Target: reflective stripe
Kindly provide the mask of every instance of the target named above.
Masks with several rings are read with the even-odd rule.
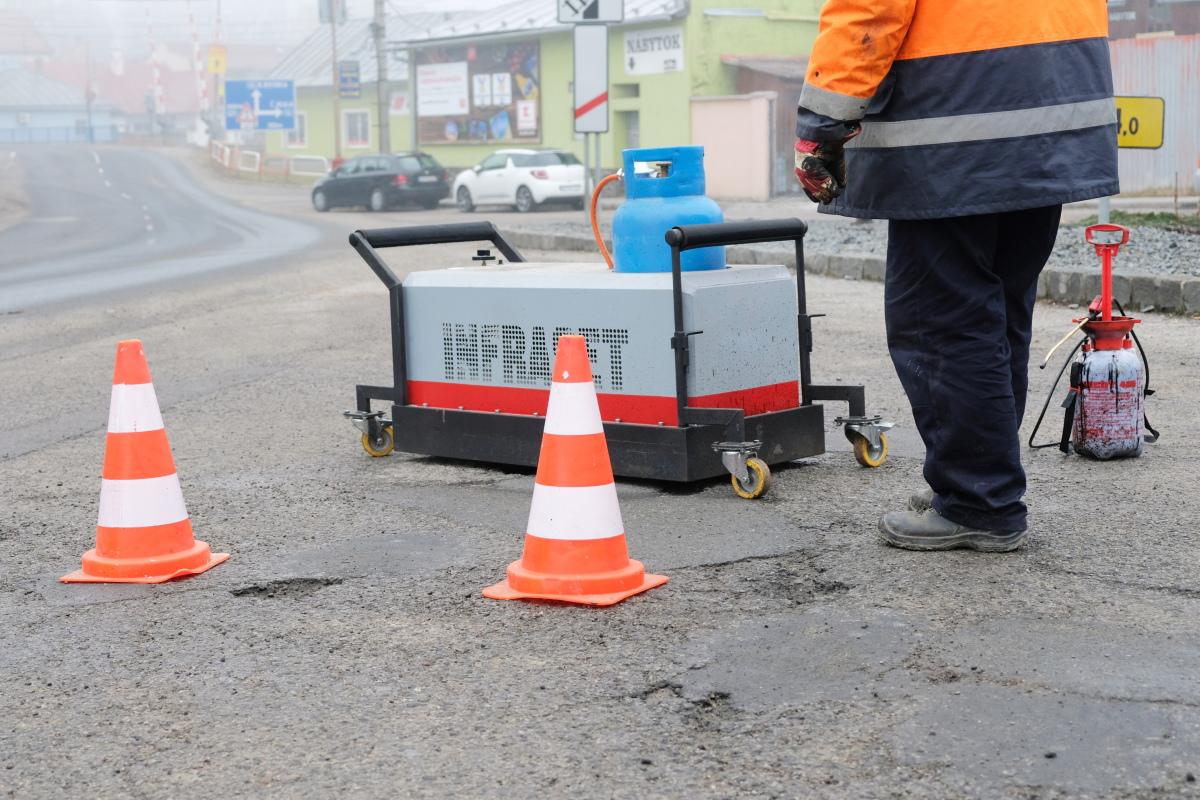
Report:
[[[854,121],[862,119],[870,100],[846,95],[820,88],[807,81],[802,89],[799,101],[799,106],[830,118],[845,121]]]
[[[604,432],[593,382],[589,380],[585,382],[564,383],[556,381],[552,383],[546,413],[545,433],[561,435],[587,435]]]
[[[113,384],[111,393],[108,429],[109,433],[129,433],[162,429],[164,427],[154,389],[151,383],[141,384]]]
[[[847,148],[892,148],[950,144],[1041,135],[1111,125],[1117,122],[1115,101],[1110,97],[1082,102],[979,114],[970,114],[895,122],[863,122],[862,135],[847,143]]]
[[[555,487],[535,483],[527,529],[528,534],[546,539],[571,540],[603,539],[624,534],[624,529],[614,484],[586,487]]]
[[[99,507],[98,526],[114,528],[149,527],[177,522],[188,518],[177,474],[167,476],[136,480],[102,480]]]

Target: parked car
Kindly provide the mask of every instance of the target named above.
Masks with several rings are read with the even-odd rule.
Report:
[[[454,197],[459,209],[465,212],[473,211],[477,205],[494,204],[513,205],[519,212],[530,212],[543,203],[568,203],[578,208],[584,208],[585,168],[572,153],[560,150],[530,150],[508,149],[497,151],[472,168],[459,174],[454,181]]]
[[[383,211],[396,206],[412,204],[431,209],[450,194],[448,172],[432,157],[424,152],[390,155],[359,156],[349,159],[314,184],[312,191],[312,206],[320,212],[339,207],[364,206],[373,211]]]

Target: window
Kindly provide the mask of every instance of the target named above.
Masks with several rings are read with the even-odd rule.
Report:
[[[572,153],[557,151],[551,151],[513,156],[514,166],[519,167],[538,167],[568,165],[575,165],[581,163]]]
[[[286,146],[290,148],[305,148],[307,145],[307,116],[305,112],[299,112],[295,114],[295,127],[287,132],[286,142]]]
[[[501,169],[507,166],[508,155],[503,153],[496,153],[485,159],[481,164],[481,170],[485,170]]]
[[[343,112],[343,129],[345,145],[351,148],[365,148],[370,146],[370,117],[369,110],[351,110]]]

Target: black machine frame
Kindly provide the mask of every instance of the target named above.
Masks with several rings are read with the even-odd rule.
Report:
[[[619,476],[679,482],[690,482],[729,474],[717,443],[730,446],[725,449],[752,451],[771,465],[825,453],[824,411],[818,400],[847,402],[850,420],[866,420],[864,387],[857,385],[817,385],[811,380],[812,320],[818,316],[807,312],[803,240],[808,228],[800,219],[782,219],[676,226],[664,234],[672,252],[672,284],[674,332],[669,343],[674,352],[675,386],[679,425],[656,425],[604,422],[614,473]],[[692,249],[784,241],[794,242],[798,309],[800,405],[793,409],[747,416],[742,409],[688,407],[689,340],[703,331],[684,331],[682,253]],[[537,465],[544,417],[415,406],[407,403],[407,371],[402,282],[380,257],[377,249],[451,243],[489,242],[512,263],[526,260],[489,221],[354,231],[348,240],[389,291],[393,386],[356,386],[356,417],[365,420],[367,435],[374,441],[389,425],[395,448],[405,452],[456,459],[532,467]],[[370,409],[372,400],[391,402],[391,420]]]

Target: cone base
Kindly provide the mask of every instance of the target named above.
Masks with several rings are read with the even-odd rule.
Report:
[[[177,568],[161,574],[144,574],[153,570],[155,559],[134,559],[122,560],[121,572],[143,572],[143,574],[124,575],[104,575],[86,571],[86,563],[97,558],[94,549],[86,552],[83,557],[85,568],[70,573],[61,577],[59,582],[68,583],[103,583],[154,584],[163,583],[179,577],[200,574],[230,559],[230,553],[207,553],[207,559],[198,564]],[[208,551],[208,544],[196,541],[194,550]],[[179,556],[172,556],[171,560],[176,560]],[[136,569],[140,563],[141,569]]]
[[[641,584],[615,592],[580,594],[557,594],[548,592],[528,591],[520,591],[513,588],[507,579],[484,589],[482,593],[484,597],[496,600],[514,600],[519,599],[546,600],[601,607],[614,605],[632,596],[663,585],[668,582],[668,578],[662,575],[644,574]]]

